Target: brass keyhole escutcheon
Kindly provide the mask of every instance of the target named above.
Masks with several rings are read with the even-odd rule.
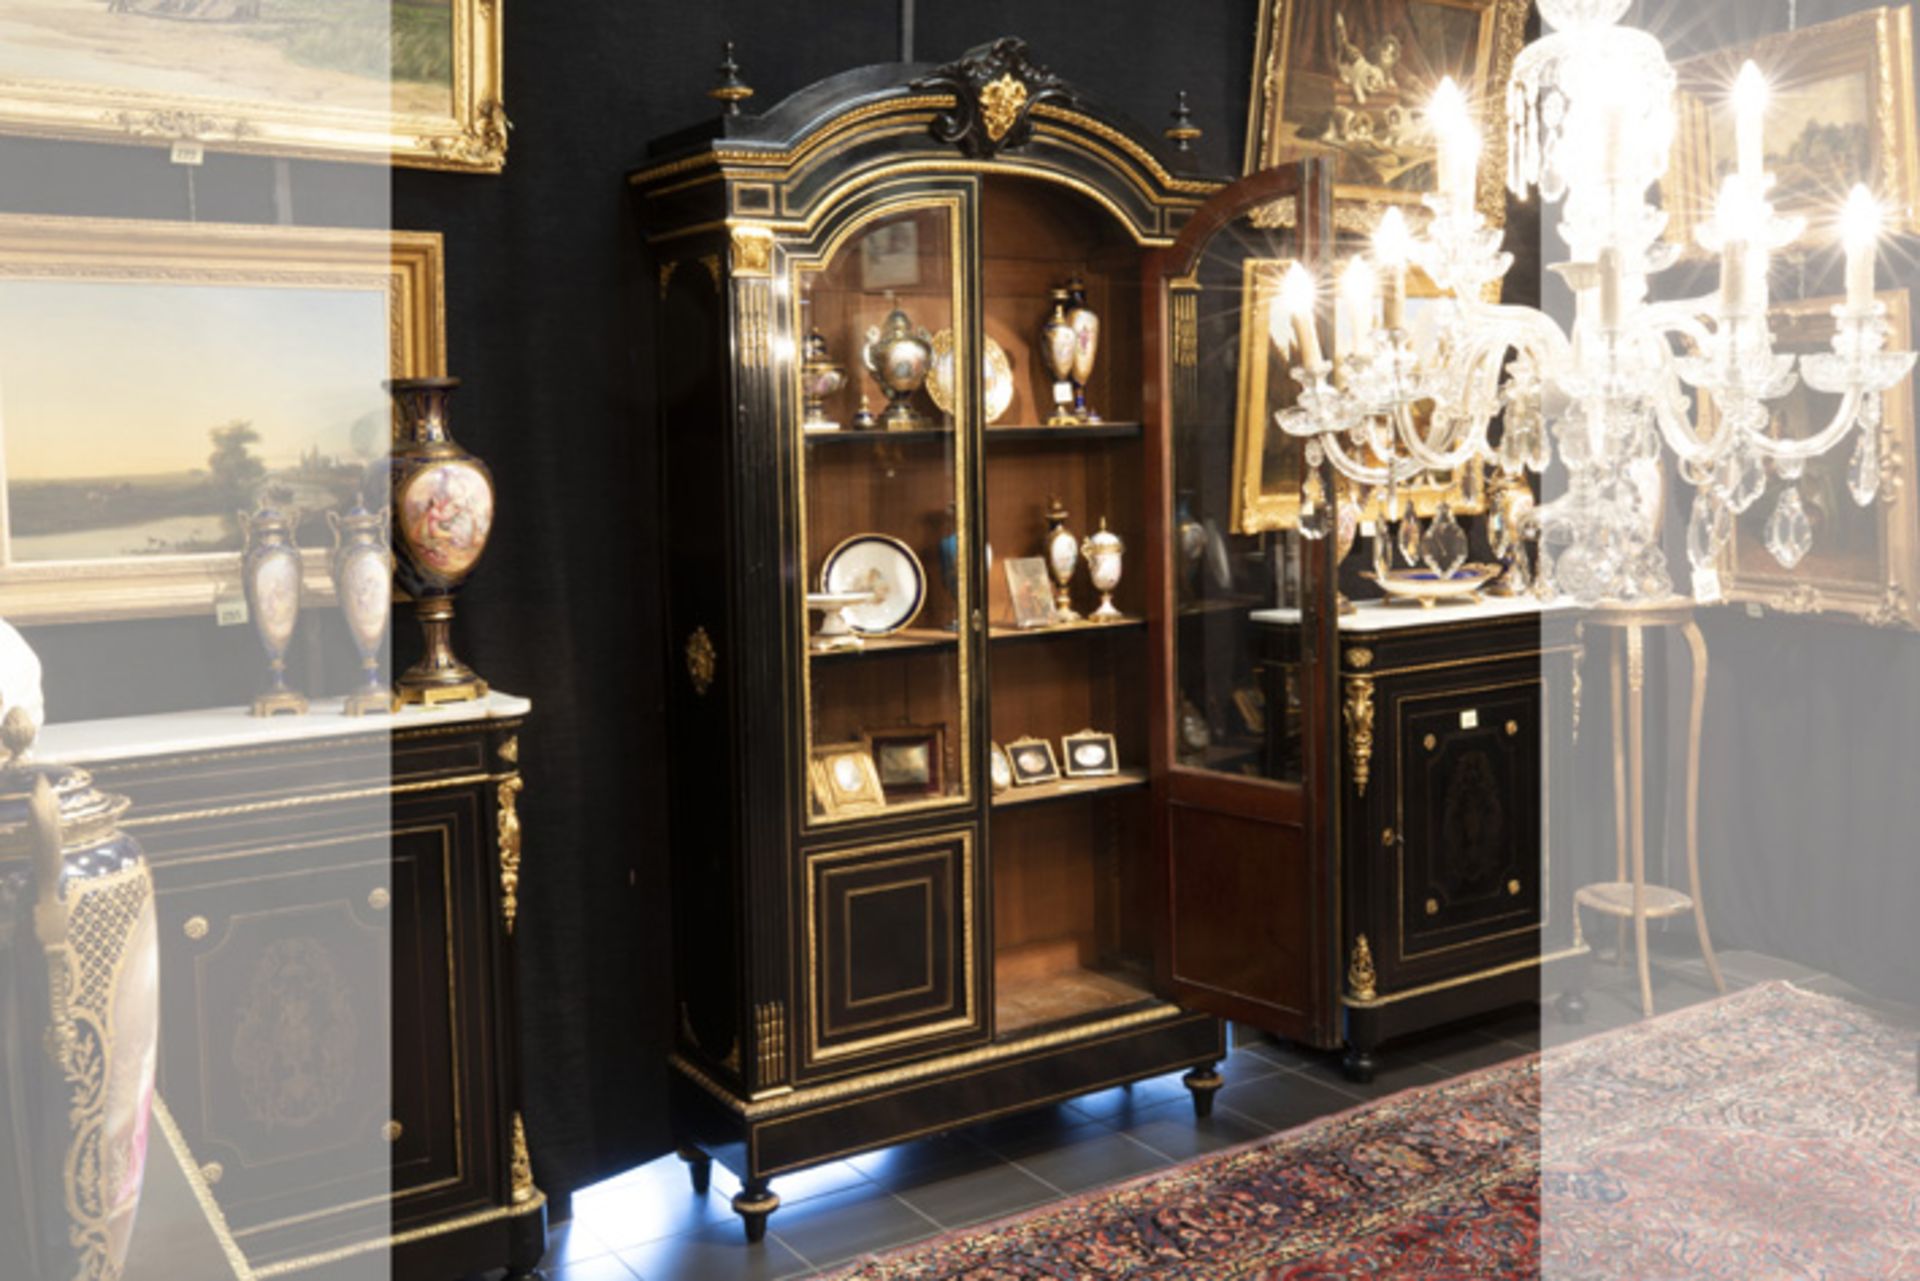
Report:
[[[1521,894],[1523,888],[1521,882],[1517,879],[1513,879],[1508,882],[1507,887],[1510,896],[1517,896]]]
[[[1394,828],[1388,828],[1383,830],[1382,839],[1383,846],[1390,848],[1395,844],[1396,838],[1396,834]]]
[[[200,1169],[200,1173],[203,1180],[210,1186],[219,1184],[224,1176],[224,1167],[219,1161],[205,1163]]]
[[[1510,720],[1505,724],[1505,731],[1508,736],[1516,736],[1519,732],[1519,726],[1516,721]]]
[[[1437,749],[1438,742],[1436,734],[1427,734],[1424,739],[1424,746],[1427,751],[1431,752]]]
[[[195,915],[184,922],[183,929],[186,938],[192,941],[204,940],[210,932],[210,926],[208,920],[203,916]]]
[[[1440,906],[1437,900],[1431,898],[1426,901],[1425,910],[1428,916],[1437,916],[1440,911]]]
[[[377,887],[369,892],[367,902],[370,909],[376,911],[382,911],[390,905],[391,899],[389,891],[383,887]]]
[[[402,1123],[396,1120],[389,1120],[382,1125],[380,1132],[383,1139],[390,1144],[398,1141],[402,1136],[404,1129]]]

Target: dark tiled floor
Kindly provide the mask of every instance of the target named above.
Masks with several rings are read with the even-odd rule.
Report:
[[[669,1156],[575,1195],[573,1220],[556,1228],[545,1270],[551,1281],[722,1281],[808,1276],[863,1256],[1013,1213],[1285,1130],[1395,1092],[1473,1071],[1530,1051],[1633,1023],[1640,1013],[1634,971],[1596,960],[1586,1020],[1574,1027],[1532,1008],[1387,1049],[1375,1083],[1358,1087],[1341,1076],[1337,1058],[1244,1032],[1222,1070],[1226,1080],[1211,1118],[1197,1123],[1177,1074],[1082,1097],[1071,1102],[854,1158],[774,1181],[782,1202],[763,1245],[747,1246],[728,1202],[739,1182],[717,1165],[707,1197],[693,1195],[683,1163]],[[1730,989],[1783,977],[1857,1000],[1861,994],[1810,969],[1750,953],[1729,953],[1721,958]],[[1660,959],[1654,993],[1662,1013],[1715,995],[1697,958]]]

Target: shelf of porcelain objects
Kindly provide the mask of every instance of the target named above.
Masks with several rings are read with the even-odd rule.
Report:
[[[1085,619],[1074,622],[1027,628],[1001,624],[992,625],[989,638],[995,642],[1035,641],[1068,637],[1133,632],[1146,628],[1145,618],[1128,616],[1111,620],[1097,620]]]
[[[810,651],[812,660],[816,662],[844,661],[870,657],[954,649],[957,644],[957,633],[950,629],[913,628],[889,635],[863,637],[858,648],[814,649]]]

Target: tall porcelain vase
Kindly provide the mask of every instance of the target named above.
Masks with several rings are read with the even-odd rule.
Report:
[[[494,483],[486,465],[454,440],[447,426],[447,401],[459,384],[458,378],[396,379],[386,385],[399,406],[400,419],[387,470],[398,580],[413,598],[426,643],[423,657],[398,678],[395,691],[403,703],[439,704],[485,698],[489,685],[455,654],[450,636],[456,596],[485,550],[495,511]]]
[[[1068,324],[1074,336],[1074,352],[1071,364],[1071,377],[1074,394],[1074,417],[1081,423],[1100,423],[1100,415],[1089,406],[1086,395],[1098,350],[1101,324],[1099,316],[1087,304],[1084,281],[1075,276],[1068,285],[1069,304],[1066,314]]]
[[[334,536],[331,570],[339,605],[361,660],[362,682],[345,700],[342,710],[348,716],[393,712],[398,706],[392,690],[380,680],[380,668],[390,620],[394,559],[389,543],[387,507],[370,513],[362,502],[343,518],[337,511],[328,511],[328,521]]]
[[[269,659],[269,688],[253,700],[252,711],[255,716],[298,715],[308,712],[307,699],[287,683],[286,657],[300,611],[303,570],[300,552],[293,539],[293,519],[273,507],[264,507],[252,513],[238,513],[245,541],[241,567],[243,589],[252,622]]]

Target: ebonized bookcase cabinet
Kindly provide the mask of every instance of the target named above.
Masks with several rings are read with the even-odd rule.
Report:
[[[677,1140],[701,1191],[717,1159],[741,1176],[734,1207],[756,1241],[779,1204],[772,1180],[808,1165],[1181,1068],[1200,1116],[1209,1113],[1228,1016],[1323,1047],[1343,1038],[1338,779],[1340,669],[1332,540],[1231,532],[1229,508],[1247,258],[1323,260],[1333,225],[1330,168],[1314,161],[1225,184],[1184,171],[1181,153],[1096,107],[1004,39],[949,64],[869,67],[823,81],[758,115],[730,111],[705,128],[662,140],[630,181],[653,260],[662,459],[678,1036],[670,1070]],[[1128,547],[1114,623],[1015,628],[1005,562],[1039,555],[1056,501],[1080,537],[1104,522]],[[902,628],[853,650],[819,651],[807,599],[835,554],[867,534],[895,539],[926,569],[920,609]],[[864,402],[879,417],[886,401],[859,353],[896,308],[952,355],[950,389],[914,393],[898,430],[853,428]],[[1102,328],[1086,392],[1100,422],[1051,426],[1056,390],[1039,349],[1052,291],[1077,277]],[[1115,736],[1116,773],[996,792],[989,775],[993,746],[1090,730]],[[918,770],[886,778],[884,804],[829,789],[832,761],[902,733],[922,744]],[[802,367],[814,332],[848,381],[818,407],[839,430],[803,431]],[[1236,695],[1265,678],[1273,736],[1235,728]],[[986,413],[988,339],[1008,357],[1012,386],[1003,413]],[[1295,611],[1286,640],[1263,639],[1252,613],[1280,605]],[[1078,612],[1096,605],[1083,566],[1072,589]]]

